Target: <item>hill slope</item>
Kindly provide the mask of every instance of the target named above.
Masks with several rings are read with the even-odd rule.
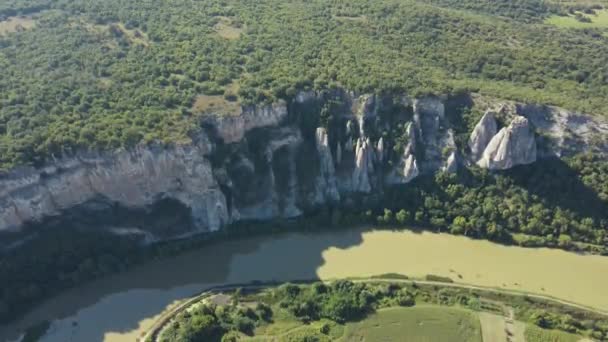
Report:
[[[538,0],[498,1],[457,1],[371,0],[255,1],[218,0],[202,1],[179,0],[169,1],[149,0],[126,4],[122,1],[50,0],[11,0],[0,5],[0,24],[9,22],[0,39],[0,169],[23,164],[42,164],[49,156],[80,149],[112,149],[145,141],[188,142],[197,130],[200,116],[209,112],[223,112],[222,108],[293,97],[300,88],[326,89],[338,86],[358,92],[405,92],[415,96],[430,93],[444,94],[468,89],[502,98],[556,105],[589,113],[606,114],[608,94],[608,39],[599,29],[569,30],[542,23],[544,19],[567,10]],[[17,19],[27,20],[27,25],[13,25]]]

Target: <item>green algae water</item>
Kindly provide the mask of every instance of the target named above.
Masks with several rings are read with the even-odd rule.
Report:
[[[414,277],[431,274],[449,277],[458,282],[474,285],[522,291],[549,296],[608,311],[608,257],[581,255],[558,250],[511,247],[452,235],[403,231],[346,230],[311,234],[295,233],[242,239],[220,243],[168,259],[153,261],[126,273],[100,280],[83,287],[71,290],[42,304],[22,320],[7,327],[0,327],[0,340],[13,339],[29,325],[45,320],[53,321],[42,341],[104,341],[111,342],[136,341],[163,311],[206,288],[219,284],[277,280],[281,281],[319,278],[324,279],[351,277],[364,277],[387,273],[399,273]]]

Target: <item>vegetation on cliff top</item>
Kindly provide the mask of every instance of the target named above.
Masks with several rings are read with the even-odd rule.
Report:
[[[568,8],[573,6],[535,0],[501,1],[455,0],[418,1],[414,0],[252,1],[218,0],[200,1],[178,0],[167,2],[153,0],[126,4],[122,1],[58,0],[11,0],[0,3],[0,22],[15,21],[21,15],[29,16],[32,25],[15,28],[0,37],[0,169],[17,165],[42,163],[49,156],[84,148],[109,149],[149,141],[172,143],[188,142],[202,113],[195,104],[201,96],[217,96],[231,106],[291,97],[301,88],[325,89],[338,86],[361,92],[407,92],[413,94],[442,93],[466,89],[500,97],[560,105],[571,109],[606,115],[608,92],[608,39],[599,29],[569,30],[542,23],[544,19],[557,14],[567,15]]]

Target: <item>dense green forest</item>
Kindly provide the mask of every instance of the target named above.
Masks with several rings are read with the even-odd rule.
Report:
[[[188,142],[202,112],[196,102],[203,96],[223,96],[227,103],[254,103],[292,97],[298,89],[339,87],[362,92],[407,92],[415,95],[469,90],[499,97],[557,105],[598,115],[606,114],[608,91],[608,37],[598,28],[576,30],[557,27],[542,23],[549,16],[567,13],[571,6],[586,7],[576,3],[568,5],[538,0],[499,1],[411,0],[294,0],[284,1],[190,0],[125,2],[116,0],[9,0],[0,5],[0,169],[22,164],[41,164],[47,157],[81,149],[106,149],[146,142],[180,143]]]

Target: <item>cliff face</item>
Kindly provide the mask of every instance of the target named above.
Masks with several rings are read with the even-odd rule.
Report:
[[[533,132],[527,119],[520,115],[512,120],[508,127],[501,129],[488,143],[484,150],[480,160],[476,163],[481,167],[496,170],[505,170],[517,165],[529,164],[536,161],[537,153],[536,141]]]
[[[189,146],[140,146],[134,149],[103,153],[85,153],[59,160],[41,169],[18,169],[0,177],[0,232],[28,234],[27,227],[52,227],[77,221],[74,217],[96,217],[100,220],[80,222],[85,226],[124,232],[143,232],[160,240],[216,230],[230,223],[242,220],[261,220],[302,215],[306,211],[329,205],[348,205],[350,198],[379,196],[387,186],[405,185],[422,174],[431,174],[439,170],[454,172],[467,160],[489,169],[507,169],[516,165],[534,162],[537,158],[581,152],[590,149],[605,154],[608,150],[604,137],[608,134],[608,124],[602,120],[568,112],[558,108],[529,106],[507,102],[495,103],[510,121],[507,126],[498,131],[495,111],[491,107],[474,130],[469,141],[470,154],[459,156],[450,122],[446,117],[445,100],[433,97],[411,99],[404,97],[359,96],[344,92],[321,94],[302,92],[290,103],[280,102],[270,105],[247,108],[238,116],[204,118],[199,134]],[[111,218],[118,208],[145,213],[155,210],[155,205],[166,200],[183,208],[190,224],[167,228],[150,226]],[[321,108],[338,97],[341,104],[323,124],[320,118]]]

